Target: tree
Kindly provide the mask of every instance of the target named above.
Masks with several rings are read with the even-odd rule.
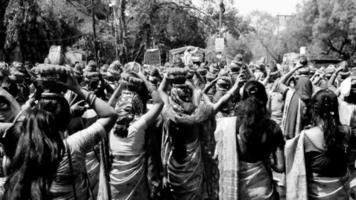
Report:
[[[66,46],[72,44],[76,38],[72,37],[78,34],[77,29],[68,22],[66,16],[58,16],[51,10],[41,10],[40,6],[36,0],[10,0],[4,11],[0,16],[4,16],[3,30],[5,30],[3,34],[4,38],[0,43],[7,55],[6,60],[17,60],[22,61],[26,60],[34,62],[42,62],[48,53],[49,47],[54,44]]]
[[[284,33],[282,37],[289,41],[288,45],[292,48],[297,49],[301,46],[307,46],[310,50],[311,54],[318,55],[322,54],[334,56],[343,59],[348,59],[355,56],[356,48],[356,2],[352,0],[308,0],[301,4],[295,18],[291,20],[289,25]]]
[[[318,41],[317,45],[319,45],[325,50],[327,54],[332,54],[337,56],[343,59],[348,59],[355,54],[356,50],[356,8],[355,1],[349,0],[329,0],[325,1],[318,1],[319,16],[316,21],[313,28],[313,37]]]

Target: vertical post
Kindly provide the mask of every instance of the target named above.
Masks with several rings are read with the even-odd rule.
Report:
[[[98,54],[97,42],[96,31],[96,24],[95,13],[95,9],[94,0],[91,0],[92,12],[92,25],[93,31],[94,47],[95,55],[95,59],[97,63],[98,64],[99,64],[98,61],[99,61]]]
[[[219,7],[220,5],[219,20],[219,36],[221,39],[222,35],[222,18],[224,10],[224,5],[223,0],[221,0],[220,4]]]
[[[119,47],[118,43],[117,22],[117,8],[115,5],[113,8],[114,20],[113,18],[114,30],[115,44],[115,48],[116,60],[119,60],[119,49],[118,49]]]

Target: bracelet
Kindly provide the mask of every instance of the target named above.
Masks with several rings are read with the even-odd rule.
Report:
[[[91,108],[93,106],[97,97],[96,96],[96,95],[91,92],[89,93],[88,94],[85,98],[86,101],[89,105]]]

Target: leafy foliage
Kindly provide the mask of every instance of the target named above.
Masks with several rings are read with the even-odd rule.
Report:
[[[287,38],[291,43],[290,45],[295,47],[304,46],[308,46],[312,54],[320,55],[321,54],[335,56],[342,59],[348,59],[354,56],[356,51],[356,2],[352,0],[308,0],[301,5],[295,17],[291,20],[283,37]]]
[[[43,60],[48,53],[49,47],[54,44],[66,46],[71,44],[76,38],[72,36],[78,35],[78,32],[65,16],[57,16],[50,10],[41,10],[37,1],[33,0],[10,0],[6,9],[4,17],[4,35],[5,40],[2,44],[5,51],[8,55],[7,59],[14,60],[27,60],[35,62]],[[68,38],[70,39],[63,40],[63,38]]]

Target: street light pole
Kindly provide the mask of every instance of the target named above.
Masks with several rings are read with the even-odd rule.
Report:
[[[95,9],[94,0],[91,0],[92,12],[92,25],[93,31],[94,47],[95,55],[95,59],[97,63],[98,64],[99,64],[98,61],[99,61],[98,56],[97,39],[96,41],[96,24],[95,13]]]
[[[220,6],[219,19],[219,36],[221,39],[222,35],[222,20],[223,14],[225,11],[225,7],[223,1],[224,0],[221,0],[219,6]]]
[[[117,22],[117,8],[115,5],[113,8],[113,13],[114,17],[113,21],[114,27],[114,32],[115,42],[115,46],[116,60],[119,60],[119,49],[118,49],[119,47],[118,43]]]

